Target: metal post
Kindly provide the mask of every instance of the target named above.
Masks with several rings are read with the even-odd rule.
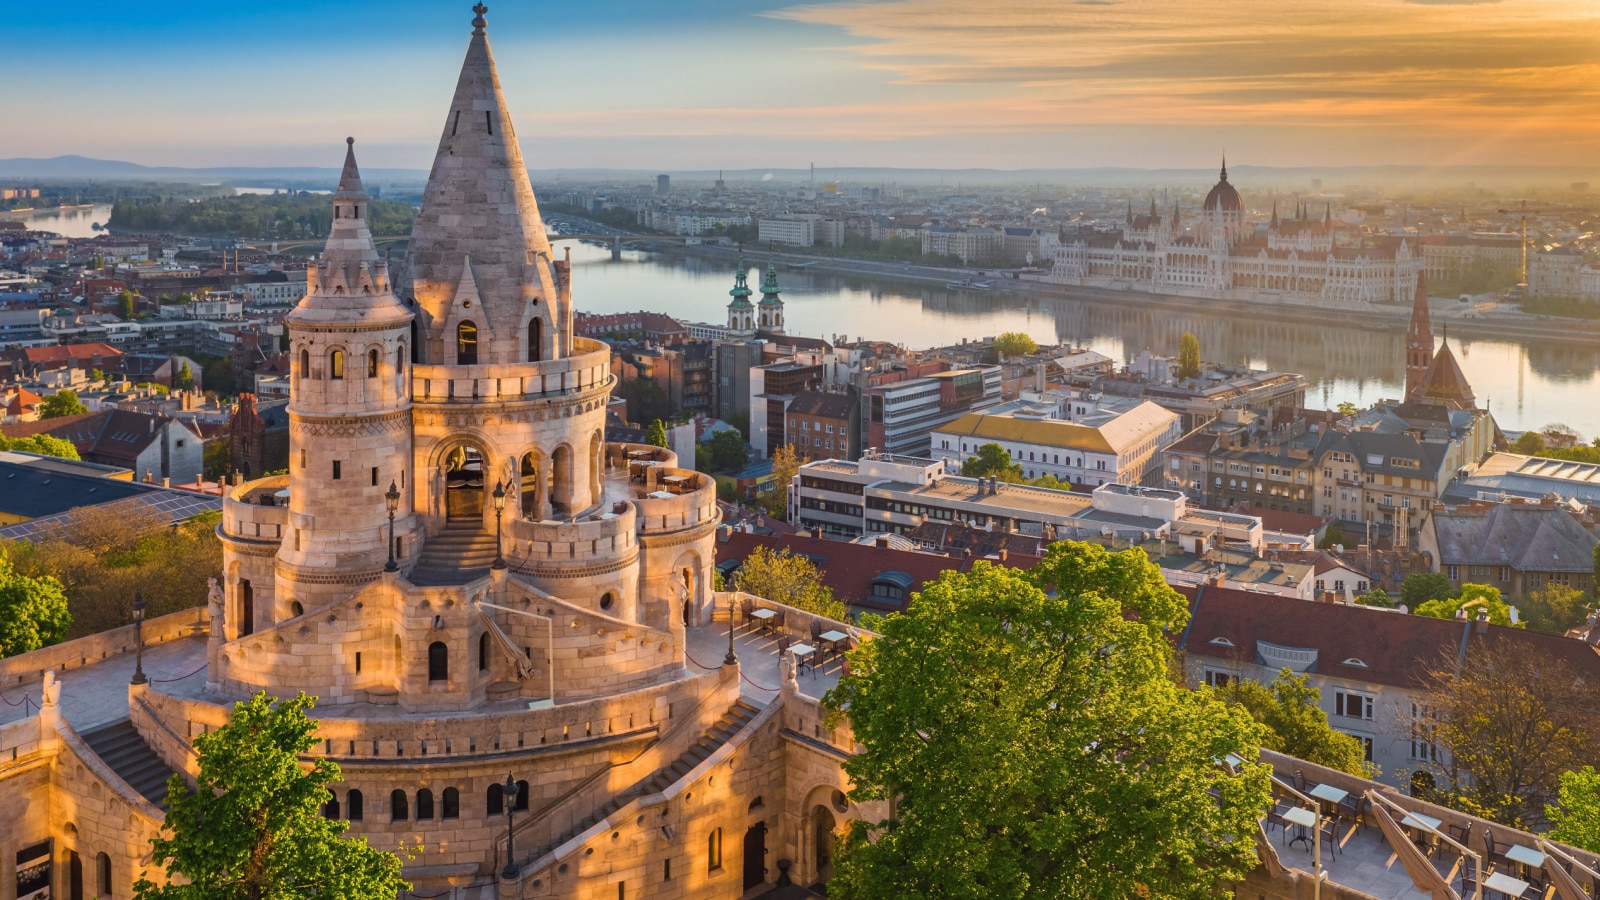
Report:
[[[147,606],[141,592],[136,591],[136,595],[133,604],[133,617],[136,630],[136,666],[135,671],[130,684],[139,685],[145,684],[149,681],[142,668],[142,652],[143,648],[142,631],[142,624]]]
[[[508,829],[507,842],[507,861],[501,873],[501,877],[505,879],[513,879],[517,877],[519,872],[514,849],[514,813],[519,793],[519,787],[509,772],[506,781],[502,786],[503,796]]]
[[[729,592],[729,619],[728,642],[728,651],[724,661],[724,665],[738,665],[739,661],[734,648],[734,631],[736,622],[735,615],[735,604],[736,596],[733,592]]]
[[[385,495],[389,526],[388,559],[384,570],[389,573],[399,570],[395,555],[395,517],[400,496],[396,483],[392,481]]]
[[[502,481],[498,481],[492,496],[496,515],[496,555],[491,568],[498,570],[507,568],[502,551],[502,517],[506,496],[506,491]]]

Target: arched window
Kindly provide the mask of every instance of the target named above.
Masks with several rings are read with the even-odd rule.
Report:
[[[407,354],[405,341],[401,341],[398,347],[396,355],[396,374],[403,375],[405,371],[406,356]]]
[[[708,836],[708,871],[714,872],[722,867],[722,839],[723,833],[721,827],[712,830]]]
[[[329,362],[329,377],[332,379],[343,379],[344,375],[344,356],[342,351],[338,350],[334,350],[330,353]]]
[[[448,646],[442,642],[435,641],[428,646],[428,678],[430,682],[443,681],[448,681]]]
[[[457,365],[476,365],[478,361],[478,328],[473,322],[463,322],[458,325],[457,334]]]
[[[503,787],[499,782],[493,782],[488,788],[486,794],[486,814],[491,816],[504,813]]]
[[[442,798],[441,818],[446,820],[459,818],[459,791],[451,786],[443,791]]]
[[[304,610],[302,604],[298,601],[291,601],[290,608],[291,606],[291,613],[292,617],[297,617],[303,614]]]
[[[304,377],[308,377],[310,373],[309,362],[310,358],[308,349],[302,349],[300,356],[299,376]]]
[[[488,671],[489,637],[487,631],[480,635],[478,646],[478,671],[483,672]]]
[[[434,816],[434,799],[431,790],[425,788],[417,791],[416,802],[416,821],[432,820]]]
[[[330,820],[336,820],[340,818],[340,804],[336,796],[332,796],[323,804],[322,811],[323,817]]]
[[[516,811],[526,811],[529,807],[529,786],[527,781],[523,780],[516,781],[518,788],[518,792],[515,807]]]
[[[103,852],[97,854],[96,863],[96,884],[98,892],[105,897],[109,897],[113,894],[112,879],[112,864],[109,855]]]
[[[378,349],[369,349],[367,356],[367,378],[374,378],[378,376],[380,355]]]
[[[408,820],[408,797],[405,791],[400,789],[396,789],[391,792],[391,822],[402,822]]]
[[[354,822],[363,821],[363,797],[361,791],[356,789],[352,789],[347,792],[346,803],[347,820]]]
[[[543,334],[542,319],[536,317],[530,320],[528,327],[528,360],[532,362],[538,362],[542,360],[542,340]]]

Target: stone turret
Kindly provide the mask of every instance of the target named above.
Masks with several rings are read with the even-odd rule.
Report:
[[[421,342],[419,362],[448,365],[488,365],[557,359],[572,353],[570,286],[553,261],[550,247],[490,51],[483,12],[478,12],[409,245],[406,294],[416,301]]]
[[[783,306],[777,281],[776,265],[769,260],[765,270],[760,291],[762,296],[759,305],[759,332],[763,334],[780,335],[784,334]]]
[[[749,286],[747,269],[741,257],[736,271],[734,287],[728,292],[732,299],[728,305],[728,331],[732,337],[749,337],[754,335],[756,331],[755,310],[750,298],[754,292]]]

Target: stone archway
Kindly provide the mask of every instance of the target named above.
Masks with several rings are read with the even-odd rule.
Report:
[[[520,511],[522,516],[541,520],[549,517],[550,499],[551,465],[536,449],[522,455],[519,466],[519,495]]]
[[[670,595],[679,599],[681,620],[686,627],[692,627],[700,622],[707,596],[703,588],[704,576],[702,562],[697,552],[690,550],[679,555],[672,567]]]
[[[553,450],[551,457],[552,490],[549,499],[552,512],[560,517],[573,514],[574,490],[573,451],[570,446],[563,444]]]
[[[487,458],[481,447],[469,441],[462,441],[442,455],[440,465],[444,478],[445,504],[446,519],[454,520],[482,520],[486,493]]]
[[[826,806],[818,804],[812,808],[807,839],[814,878],[813,887],[826,885],[833,875],[832,861],[837,841],[837,821],[833,811]]]

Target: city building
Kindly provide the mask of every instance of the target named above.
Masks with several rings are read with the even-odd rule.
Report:
[[[256,394],[241,393],[227,427],[230,458],[230,472],[251,479],[287,469],[289,464],[289,431],[288,396],[281,399],[264,399],[258,403]]]
[[[808,247],[816,245],[842,246],[844,241],[844,223],[842,219],[827,218],[819,214],[788,214],[774,217],[763,217],[758,220],[758,240],[763,244],[778,244],[796,247]]]
[[[885,383],[875,383],[863,389],[861,399],[862,439],[867,447],[892,455],[926,457],[930,455],[932,432],[972,411],[989,407],[1000,401],[1002,370],[997,364],[932,373]]]
[[[861,454],[859,401],[857,393],[852,387],[840,390],[801,390],[787,405],[785,439],[801,459],[828,459],[857,460]]]
[[[1522,598],[1547,586],[1560,585],[1586,593],[1593,585],[1596,536],[1573,509],[1548,498],[1538,502],[1517,500],[1501,503],[1474,503],[1461,506],[1435,506],[1422,523],[1417,548],[1431,556],[1435,571],[1444,574],[1456,588],[1466,583],[1486,584],[1497,588],[1508,598]]]
[[[1029,480],[1047,476],[1075,485],[1097,486],[1108,483],[1140,484],[1159,471],[1161,451],[1181,436],[1179,415],[1149,401],[1135,401],[1090,408],[1079,401],[1081,411],[1057,418],[1061,404],[1023,401],[1015,401],[968,414],[931,432],[932,456],[947,459],[955,470],[987,443],[999,444]]]
[[[821,386],[822,368],[820,364],[803,362],[791,357],[772,364],[752,367],[749,373],[750,407],[749,443],[763,458],[779,447],[791,441],[787,430],[787,413],[790,403],[802,392]]]
[[[168,483],[193,482],[204,470],[203,438],[192,425],[174,417],[113,409],[0,426],[0,433],[13,438],[44,434],[70,441],[84,461],[133,470],[135,480]]]
[[[1004,236],[1000,230],[984,227],[957,227],[942,225],[933,225],[922,230],[922,254],[958,257],[964,264],[976,261],[1001,261],[1005,250]]]

